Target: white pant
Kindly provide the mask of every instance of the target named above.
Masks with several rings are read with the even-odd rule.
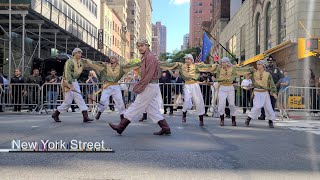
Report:
[[[184,87],[184,102],[182,111],[185,112],[189,109],[193,108],[192,107],[192,97],[195,104],[198,115],[202,115],[205,114],[205,108],[203,98],[200,87],[198,83],[194,84],[185,84]]]
[[[147,114],[148,112],[148,118],[151,118],[152,121],[156,123],[159,121],[164,119],[163,114],[162,116],[160,109],[161,109],[160,104],[162,103],[158,101],[162,100],[158,97],[161,97],[161,93],[160,91],[159,84],[155,84],[149,83],[145,89],[142,93],[138,94],[135,100],[124,113],[124,117],[130,121],[133,121],[140,117],[142,113],[146,112]]]
[[[67,92],[65,92],[64,99],[63,103],[59,106],[57,108],[58,111],[61,112],[65,112],[69,109],[71,105],[73,100],[74,100],[82,112],[83,111],[87,111],[88,109],[88,108],[81,94],[78,94],[81,93],[79,85],[77,81],[73,82],[72,83],[76,92],[74,92],[70,90]],[[80,92],[79,93],[75,93],[78,92]]]
[[[225,114],[226,100],[227,98],[228,100],[228,102],[229,106],[228,106],[230,110],[230,115],[232,116],[236,116],[235,101],[235,91],[233,86],[222,86],[222,84],[219,88],[218,101],[219,99],[218,106],[218,111],[220,115],[224,115]]]
[[[123,100],[121,92],[121,89],[119,85],[110,85],[108,88],[104,89],[103,89],[101,98],[100,99],[100,103],[102,103],[98,105],[98,108],[101,113],[106,109],[109,104],[109,100],[110,96],[112,96],[115,103],[115,106],[118,110],[120,114],[124,114],[123,113],[125,109]],[[104,105],[101,105],[102,104]]]
[[[269,92],[260,92],[254,91],[253,107],[248,115],[250,118],[255,119],[259,116],[261,112],[261,108],[264,107],[265,111],[267,121],[268,120],[275,120],[275,113],[272,107],[270,97]]]

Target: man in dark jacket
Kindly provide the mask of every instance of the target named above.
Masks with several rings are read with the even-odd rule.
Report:
[[[23,98],[26,94],[25,87],[21,84],[25,83],[25,81],[23,77],[21,75],[21,71],[18,69],[16,69],[14,73],[15,73],[15,76],[11,78],[11,82],[10,83],[12,84],[11,89],[12,90],[11,93],[14,106],[14,112],[20,112],[21,110],[21,106]],[[19,85],[14,85],[17,84]]]

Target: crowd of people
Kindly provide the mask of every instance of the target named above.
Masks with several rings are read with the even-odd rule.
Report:
[[[276,61],[272,56],[257,62],[257,69],[250,67],[242,67],[234,66],[227,57],[220,59],[219,64],[213,64],[195,63],[192,54],[186,54],[184,63],[158,63],[158,69],[151,73],[149,69],[142,68],[141,64],[145,63],[153,68],[157,66],[143,59],[141,63],[122,65],[118,63],[117,57],[110,57],[110,63],[99,62],[81,58],[82,53],[81,49],[77,48],[73,51],[73,58],[67,61],[62,76],[58,78],[56,70],[52,69],[45,78],[40,77],[38,68],[33,70],[31,75],[23,77],[19,69],[15,70],[14,77],[9,81],[1,74],[0,82],[2,88],[1,95],[2,102],[7,101],[4,97],[6,93],[10,95],[14,111],[21,111],[21,104],[28,105],[29,111],[37,110],[36,105],[39,99],[39,88],[45,83],[45,99],[48,109],[54,110],[53,118],[56,122],[60,122],[59,113],[66,111],[70,108],[74,111],[76,103],[83,114],[83,122],[93,121],[88,116],[88,112],[93,111],[94,106],[98,105],[97,121],[108,106],[113,110],[117,109],[121,120],[127,119],[117,126],[110,124],[111,127],[121,134],[125,127],[138,116],[138,112],[144,115],[140,121],[147,120],[147,114],[151,112],[151,119],[158,123],[161,128],[160,134],[169,134],[170,130],[166,122],[156,109],[155,103],[161,98],[164,105],[164,114],[172,115],[178,109],[182,109],[182,122],[186,124],[187,111],[194,108],[199,116],[199,125],[204,126],[203,116],[208,116],[210,106],[218,107],[215,112],[220,118],[220,125],[224,127],[224,119],[230,117],[232,121],[232,126],[237,126],[236,119],[236,99],[239,94],[235,88],[238,77],[245,77],[241,82],[240,104],[243,108],[243,114],[250,110],[246,123],[248,127],[252,119],[268,120],[270,129],[274,127],[276,101],[280,102],[277,106],[281,109],[286,109],[289,94],[288,90],[291,80],[287,70],[276,67]],[[154,92],[158,99],[150,102],[154,107],[146,106],[146,102],[142,102],[138,97],[147,88],[155,90],[154,83],[159,83],[159,94]],[[316,112],[320,105],[319,94],[315,88],[304,94],[304,98],[309,99],[310,108]],[[311,68],[308,74],[309,80],[307,84],[308,88],[320,86]],[[148,44],[145,40],[136,44],[146,46],[143,58],[154,60],[153,54],[148,51]],[[92,69],[85,81],[79,80],[85,66]],[[60,95],[64,96],[62,104],[58,107],[58,100]],[[136,74],[131,72],[138,68],[145,73]],[[101,92],[100,101],[96,98]],[[147,107],[144,109],[138,104],[142,104]],[[28,84],[34,84],[39,86],[28,86]],[[85,83],[85,86],[80,86],[79,83]],[[132,111],[138,109],[136,113]],[[127,113],[128,111],[134,114]]]

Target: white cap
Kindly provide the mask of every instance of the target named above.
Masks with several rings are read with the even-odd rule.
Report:
[[[184,58],[186,59],[189,58],[194,62],[194,58],[193,58],[192,54],[185,54]]]
[[[259,60],[259,62],[258,60],[256,64],[259,65],[259,64],[264,66],[265,68],[266,64],[266,61],[264,60]]]
[[[222,57],[224,58],[220,59],[220,63],[223,63],[224,62],[228,64],[229,66],[231,64],[230,59],[227,57]]]
[[[72,53],[72,55],[73,55],[78,52],[82,52],[80,53],[84,52],[79,48],[75,48]]]

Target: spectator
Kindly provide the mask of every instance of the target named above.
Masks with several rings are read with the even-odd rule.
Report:
[[[14,77],[12,77],[10,84],[12,84],[11,87],[11,94],[14,106],[13,112],[20,112],[21,110],[21,106],[23,98],[26,94],[26,90],[25,92],[23,83],[25,83],[25,81],[23,77],[21,75],[21,71],[18,69],[16,69],[14,73],[15,74]],[[15,85],[16,84],[18,85]]]
[[[242,95],[243,114],[246,114],[247,108],[250,107],[251,94],[252,84],[252,79],[251,81],[250,76],[249,74],[245,76],[246,78],[242,81],[241,85],[242,91],[243,92]]]
[[[287,69],[286,71],[284,68],[283,72],[284,74],[284,78],[281,79],[280,85],[279,96],[278,96],[280,100],[279,104],[280,112],[284,117],[288,117],[288,114],[284,111],[287,107],[287,102],[289,95],[288,88],[287,88],[290,84],[291,79],[290,78],[288,75]]]
[[[182,101],[183,87],[182,83],[184,83],[183,79],[180,76],[180,74],[178,70],[177,69],[174,73],[174,75],[171,70],[168,71],[172,74],[173,74],[174,79],[174,83],[176,83],[180,85],[175,85],[175,103],[176,109],[174,110],[181,109],[182,109],[183,99]]]
[[[0,74],[0,112],[3,112],[3,106],[1,104],[4,104],[6,101],[6,96],[5,96],[7,93],[8,84],[10,83],[8,81],[3,75],[1,71]]]
[[[130,104],[133,100],[133,87],[134,87],[132,74],[129,74],[127,80],[127,82],[126,82],[128,86],[127,93],[128,91],[128,102],[126,103]]]
[[[125,78],[121,80],[121,82],[120,86],[123,99],[123,100],[125,104],[125,106],[127,101],[126,100],[126,96],[127,96],[125,92],[126,92],[127,88],[128,88],[126,83],[127,79],[128,78]]]
[[[35,107],[36,106],[32,104],[37,104],[39,96],[39,86],[38,88],[35,84],[39,85],[40,87],[42,84],[42,78],[39,74],[39,70],[37,69],[33,69],[32,74],[25,79],[25,83],[32,84],[27,86],[28,98],[29,107],[29,111],[27,112],[31,112]]]
[[[311,112],[313,113],[317,113],[317,111],[315,111],[317,108],[317,98],[316,87],[315,89],[316,85],[316,79],[314,74],[312,70],[313,69],[309,69],[310,73],[309,71],[309,79],[310,95],[310,99],[309,97],[310,102],[308,104],[311,109],[312,109]]]
[[[163,71],[161,76],[159,80],[160,85],[160,89],[164,105],[164,114],[167,114],[167,108],[171,109],[169,115],[173,115],[173,106],[171,105],[172,103],[172,98],[171,93],[172,95],[172,89],[171,80],[172,78],[169,72],[170,71]],[[167,84],[168,83],[170,84]]]
[[[93,111],[92,110],[93,105],[95,102],[96,101],[96,97],[95,93],[98,89],[97,88],[98,86],[97,85],[98,81],[95,71],[90,71],[88,77],[88,79],[86,81],[87,84],[91,84],[88,87],[88,98],[89,108],[89,112]]]
[[[203,75],[199,78],[199,82],[202,82],[200,87],[202,93],[205,106],[205,112],[204,116],[208,116],[208,114],[207,114],[210,103],[211,95],[212,94],[211,91],[211,83],[213,82],[211,77],[210,76],[209,77],[207,73],[203,73]]]
[[[50,75],[45,78],[45,81],[48,85],[46,89],[47,89],[47,103],[49,104],[48,108],[51,109],[53,109],[55,112],[56,108],[58,95],[58,85],[54,83],[58,83],[59,79],[56,75],[56,70],[52,69],[50,72]]]

